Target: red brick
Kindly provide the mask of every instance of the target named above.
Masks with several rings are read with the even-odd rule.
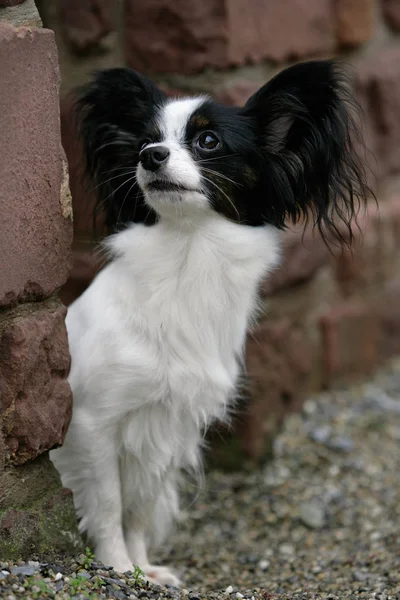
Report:
[[[386,48],[374,55],[363,58],[359,61],[355,80],[357,95],[364,109],[364,133],[369,148],[377,159],[377,174],[380,179],[390,174],[400,172],[400,80],[399,76],[400,48],[395,46]]]
[[[242,448],[247,456],[253,459],[260,458],[263,452],[265,442],[271,435],[276,433],[276,424],[290,411],[298,410],[301,405],[305,395],[312,366],[311,350],[303,332],[294,326],[288,318],[282,318],[273,322],[265,321],[260,324],[254,334],[249,336],[247,348],[247,371],[249,379],[249,397],[246,415],[241,415],[241,425],[238,433]]]
[[[337,25],[337,40],[341,46],[350,47],[355,47],[371,39],[375,32],[374,4],[374,0],[336,0],[335,5]]]
[[[370,289],[377,286],[381,286],[395,275],[400,265],[400,197],[398,193],[394,193],[379,202],[379,207],[371,202],[368,212],[359,218],[359,229],[353,224],[354,241],[349,249],[344,247],[341,252],[336,252],[332,262],[334,271],[341,290],[347,296],[355,292]]]
[[[172,98],[180,97],[184,97],[188,94],[184,91],[176,88],[173,88],[169,86],[164,83],[160,83],[162,84],[159,84],[159,88],[165,93],[167,97]]]
[[[329,387],[336,381],[346,381],[369,374],[378,363],[379,355],[379,323],[375,312],[370,304],[361,300],[352,299],[330,309],[320,318],[320,323],[322,346],[322,387]]]
[[[231,106],[241,106],[245,104],[249,97],[257,91],[265,82],[250,81],[245,79],[241,79],[225,85],[217,90],[215,97],[217,101],[223,104]]]
[[[108,0],[57,0],[58,14],[62,32],[66,41],[73,50],[79,53],[87,51],[97,44],[105,36],[112,30],[112,24],[109,12],[111,4]]]
[[[329,53],[334,50],[334,27],[331,0],[287,0],[281,3],[274,0],[266,0],[262,2],[255,0],[231,0],[228,9],[230,33],[232,37],[230,52],[231,61],[243,63],[246,59],[255,62],[265,58],[278,62],[286,60],[294,60],[321,53]],[[241,40],[237,45],[234,40]]]
[[[262,295],[269,296],[281,290],[300,283],[310,280],[315,274],[319,268],[328,263],[329,253],[328,248],[317,231],[308,225],[305,230],[303,225],[301,224],[288,230],[281,234],[282,254],[281,261],[279,267],[267,278],[262,287]]]
[[[52,31],[32,28],[15,28],[0,22],[0,34],[1,56],[0,61],[1,87],[8,92],[0,94],[0,207],[1,221],[0,252],[0,307],[19,301],[42,298],[50,295],[65,282],[69,269],[72,222],[60,193],[63,182],[63,156],[59,132],[59,106],[58,95],[59,77],[57,52]]]
[[[162,73],[174,72],[191,73],[201,71],[207,67],[222,68],[268,59],[279,62],[288,59],[292,60],[322,53],[331,53],[335,46],[334,20],[330,0],[289,0],[285,2],[250,0],[177,0],[127,0],[125,24],[126,46],[128,64],[140,71]]]
[[[5,444],[11,463],[20,464],[32,459],[54,446],[62,443],[72,412],[72,395],[66,378],[70,362],[66,330],[64,323],[66,309],[55,301],[34,307],[21,307],[15,314],[5,314],[0,324],[0,387],[2,391],[0,409],[0,414]]]
[[[388,24],[394,31],[399,32],[400,30],[400,5],[398,0],[381,0],[382,7],[382,11],[385,19]]]
[[[376,309],[380,326],[380,344],[379,348],[381,360],[386,360],[396,354],[400,354],[400,279],[398,278],[387,283],[383,288],[382,292],[377,300]]]

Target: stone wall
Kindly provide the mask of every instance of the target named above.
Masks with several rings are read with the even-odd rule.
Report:
[[[66,281],[70,268],[70,250],[72,238],[72,210],[65,157],[61,146],[59,106],[59,72],[57,51],[53,31],[41,29],[41,22],[33,0],[22,3],[2,0],[0,4],[0,338],[0,558],[31,558],[37,553],[75,549],[78,538],[73,537],[74,525],[71,496],[61,488],[58,476],[48,459],[47,450],[62,443],[71,416],[72,404],[71,392],[66,379],[70,362],[64,321],[66,310],[57,297],[57,292]]]
[[[55,29],[60,55],[64,93],[85,80],[93,67],[127,64],[152,76],[170,94],[207,92],[226,104],[239,104],[281,68],[298,60],[339,56],[352,65],[354,90],[364,109],[363,128],[367,144],[374,157],[372,166],[377,176],[379,215],[374,204],[360,221],[361,231],[355,229],[356,242],[351,252],[332,247],[330,252],[309,228],[302,237],[302,227],[293,228],[282,235],[284,256],[282,268],[264,283],[263,294],[269,307],[248,344],[248,368],[250,375],[248,410],[239,415],[231,443],[223,454],[235,463],[243,455],[255,459],[263,455],[284,414],[299,408],[307,392],[322,389],[364,376],[392,354],[400,351],[400,275],[400,190],[397,180],[400,170],[400,5],[397,0],[186,0],[81,0],[75,2],[42,0],[39,4],[45,24]],[[79,177],[81,159],[70,117],[70,103],[65,97],[62,102],[62,123],[63,141],[69,161],[75,221],[74,266],[71,277],[62,294],[66,304],[83,290],[98,267],[89,250],[91,241],[90,197],[81,188]],[[214,445],[214,454],[221,461],[218,447]]]

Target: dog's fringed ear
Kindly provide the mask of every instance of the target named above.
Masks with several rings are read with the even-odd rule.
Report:
[[[75,105],[75,113],[78,131],[82,141],[85,161],[84,174],[88,188],[96,190],[97,210],[105,211],[107,228],[111,232],[130,222],[153,223],[157,216],[144,202],[141,192],[137,185],[135,170],[138,163],[138,145],[145,127],[149,111],[164,101],[164,95],[150,80],[130,69],[122,68],[114,68],[96,72],[93,80],[78,90]]]
[[[355,143],[362,146],[354,118],[357,111],[346,82],[337,64],[332,61],[311,61],[287,68],[275,77],[251,97],[243,109],[243,113],[254,120],[259,141],[262,178],[261,184],[265,192],[266,204],[264,213],[266,221],[282,229],[287,218],[294,222],[311,215],[325,239],[334,237],[342,242],[352,240],[351,221],[355,219],[358,209],[372,193],[366,182],[366,170],[355,149]]]

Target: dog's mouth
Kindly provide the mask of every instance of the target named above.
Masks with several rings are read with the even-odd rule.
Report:
[[[169,192],[191,192],[196,191],[186,187],[164,180],[155,180],[146,184],[146,189],[150,191]]]

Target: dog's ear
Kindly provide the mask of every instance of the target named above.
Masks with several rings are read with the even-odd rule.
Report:
[[[142,194],[136,183],[135,169],[138,163],[138,145],[151,115],[164,100],[164,95],[150,80],[130,69],[122,68],[115,68],[97,72],[90,82],[78,90],[75,105],[78,129],[83,145],[85,164],[85,176],[89,187],[96,189],[97,207],[106,212],[106,226],[111,231],[130,222],[155,222],[155,214],[144,202]]]
[[[348,229],[347,239],[351,238],[351,221],[356,215],[358,209],[371,193],[366,183],[365,170],[357,154],[354,143],[360,139],[354,120],[355,105],[348,90],[348,86],[337,65],[331,61],[310,61],[285,69],[253,95],[241,111],[254,120],[257,133],[261,159],[262,183],[266,198],[265,219],[279,227],[284,227],[287,218],[295,222],[311,213],[315,222],[324,236],[328,232],[343,241],[343,230],[338,221],[342,221]]]

